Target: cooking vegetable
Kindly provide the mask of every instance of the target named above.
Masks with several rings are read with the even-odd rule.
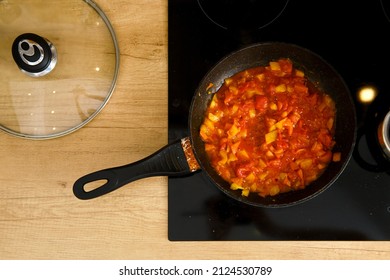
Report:
[[[334,102],[330,96],[322,92],[306,79],[304,72],[294,68],[291,60],[284,58],[274,61],[270,61],[269,65],[248,69],[226,79],[220,89],[215,93],[206,113],[200,129],[200,134],[205,145],[205,149],[213,167],[223,179],[229,182],[233,190],[241,190],[243,196],[247,196],[251,193],[256,193],[263,197],[300,189],[304,188],[319,177],[331,161],[340,161],[341,152],[331,153],[336,141],[333,138],[335,127],[336,111]]]

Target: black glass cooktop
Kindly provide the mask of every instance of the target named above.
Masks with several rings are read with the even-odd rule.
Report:
[[[188,126],[188,115],[192,97],[200,81],[210,68],[224,56],[240,48],[254,43],[274,41],[293,43],[314,51],[332,65],[344,79],[351,92],[356,108],[359,131],[354,154],[346,168],[334,184],[320,195],[306,202],[286,208],[260,208],[240,203],[228,197],[212,184],[202,171],[188,176],[168,179],[168,238],[172,241],[223,240],[390,240],[390,174],[387,160],[382,156],[380,147],[373,139],[379,122],[390,109],[390,85],[389,81],[390,47],[388,40],[390,30],[390,2],[378,0],[365,0],[341,5],[339,1],[330,0],[322,1],[282,0],[278,1],[234,0],[168,0],[168,48],[169,142],[189,135]],[[368,100],[364,101],[362,91],[368,88]],[[370,93],[375,97],[370,99]]]

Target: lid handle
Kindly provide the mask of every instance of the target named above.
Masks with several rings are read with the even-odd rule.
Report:
[[[13,43],[12,48],[12,54],[15,62],[21,71],[30,76],[34,77],[38,77],[43,76],[47,74],[53,70],[57,62],[57,53],[55,48],[53,44],[48,40],[36,34],[30,33],[24,33],[16,38]]]

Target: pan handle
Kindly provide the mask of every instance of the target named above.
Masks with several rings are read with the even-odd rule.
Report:
[[[111,192],[133,181],[147,177],[158,176],[181,176],[189,174],[194,171],[189,166],[188,160],[184,151],[183,150],[183,139],[167,145],[151,155],[145,158],[133,163],[117,167],[105,169],[88,174],[80,178],[74,183],[73,190],[74,195],[78,198],[84,200],[95,198]],[[84,190],[88,183],[103,181],[104,184],[98,187],[88,191]]]

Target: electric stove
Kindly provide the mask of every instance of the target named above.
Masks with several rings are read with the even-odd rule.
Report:
[[[271,1],[241,0],[168,0],[168,116],[169,142],[189,136],[188,117],[192,97],[203,76],[223,57],[240,48],[259,42],[284,42],[296,44],[315,52],[335,68],[344,79],[351,92],[357,116],[358,133],[354,153],[346,168],[335,182],[324,192],[310,200],[294,206],[282,208],[260,208],[238,202],[226,196],[200,171],[185,177],[168,177],[168,239],[172,241],[245,240],[390,240],[390,169],[382,148],[375,140],[377,129],[382,118],[390,109],[390,85],[389,81],[390,45],[387,38],[390,33],[390,3],[379,0],[361,1],[340,5],[339,1],[329,0],[310,1],[286,0]]]

